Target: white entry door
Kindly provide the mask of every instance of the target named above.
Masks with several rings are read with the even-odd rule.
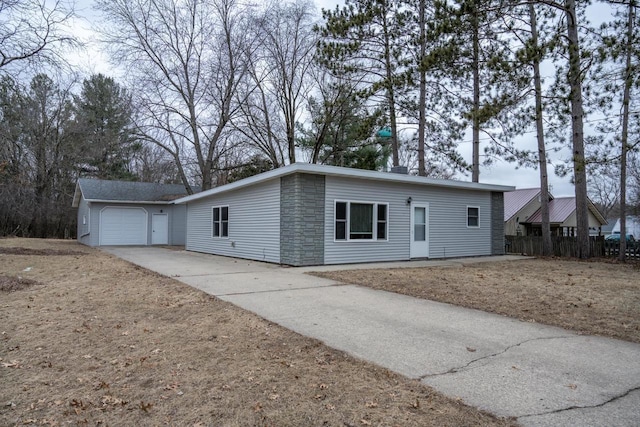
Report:
[[[411,234],[410,257],[413,258],[425,258],[429,257],[429,253],[428,218],[429,220],[428,204],[415,203],[411,205]]]
[[[152,245],[168,245],[168,214],[152,214]]]

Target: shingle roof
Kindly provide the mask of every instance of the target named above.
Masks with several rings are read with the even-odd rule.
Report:
[[[519,189],[514,191],[504,192],[504,221],[508,221],[510,219],[530,202],[540,194],[540,188],[532,188],[528,189]]]
[[[86,200],[93,201],[145,202],[163,203],[168,203],[175,199],[188,195],[184,185],[178,184],[163,184],[142,182],[118,181],[91,179],[79,179],[76,186],[76,191],[73,204],[75,207],[79,202],[80,192]]]

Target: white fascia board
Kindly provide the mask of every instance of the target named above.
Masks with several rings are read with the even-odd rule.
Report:
[[[589,198],[587,198],[588,204],[588,208],[591,212],[602,225],[607,225],[608,223],[607,219],[603,216],[594,204]]]
[[[298,172],[330,176],[347,177],[374,181],[395,182],[428,186],[481,191],[493,191],[500,192],[513,191],[516,187],[499,185],[475,183],[461,181],[437,179],[408,175],[332,166],[303,163],[295,163],[290,165],[276,169],[228,184],[175,200],[173,203],[180,204],[186,203],[218,194],[242,188]]]
[[[293,173],[296,171],[293,167],[300,164],[296,163],[295,164],[279,168],[247,178],[225,185],[180,198],[173,201],[176,204],[182,204],[217,194],[242,188],[263,182]]]
[[[122,204],[136,204],[159,205],[169,205],[173,204],[173,201],[145,201],[123,200],[116,200],[94,199],[86,199],[87,202],[92,203],[99,203]]]
[[[79,181],[77,181],[76,184],[72,203],[72,207],[76,208],[79,207],[80,201],[82,196],[82,192],[81,190]]]
[[[499,185],[476,183],[462,181],[438,179],[410,175],[349,168],[334,166],[329,166],[303,163],[299,171],[303,172],[345,177],[349,177],[390,182],[398,182],[412,184],[463,189],[500,192],[513,191],[516,187]]]

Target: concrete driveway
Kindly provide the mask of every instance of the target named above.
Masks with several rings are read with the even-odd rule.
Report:
[[[301,334],[318,339],[330,346],[423,382],[452,397],[460,397],[467,403],[499,416],[514,417],[524,426],[640,426],[640,345],[623,341],[593,336],[583,336],[558,328],[524,322],[493,314],[332,281],[305,275],[306,271],[325,269],[442,265],[493,260],[476,259],[398,263],[336,267],[288,268],[257,262],[162,248],[144,247],[115,247],[103,249],[133,263],[183,282],[257,314]]]

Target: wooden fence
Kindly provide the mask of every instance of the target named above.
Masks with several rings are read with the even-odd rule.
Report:
[[[531,255],[542,255],[542,236],[505,236],[505,248],[507,253],[515,253]],[[578,245],[576,237],[556,236],[552,236],[553,252],[553,256],[564,257],[579,257]],[[604,237],[600,236],[590,237],[590,256],[598,257],[605,255],[605,244]]]
[[[640,260],[640,242],[630,242],[626,241],[626,259]],[[608,257],[618,257],[620,252],[619,242],[613,241],[605,241],[604,249],[605,253],[604,255]]]
[[[505,236],[505,248],[507,253],[514,253],[532,255],[542,255],[542,236]],[[619,253],[619,242],[611,241],[606,241],[603,236],[590,236],[590,256],[595,257],[618,257]],[[576,237],[552,236],[553,250],[553,255],[560,257],[579,257]],[[627,242],[627,258],[640,260],[640,244],[637,242]]]

